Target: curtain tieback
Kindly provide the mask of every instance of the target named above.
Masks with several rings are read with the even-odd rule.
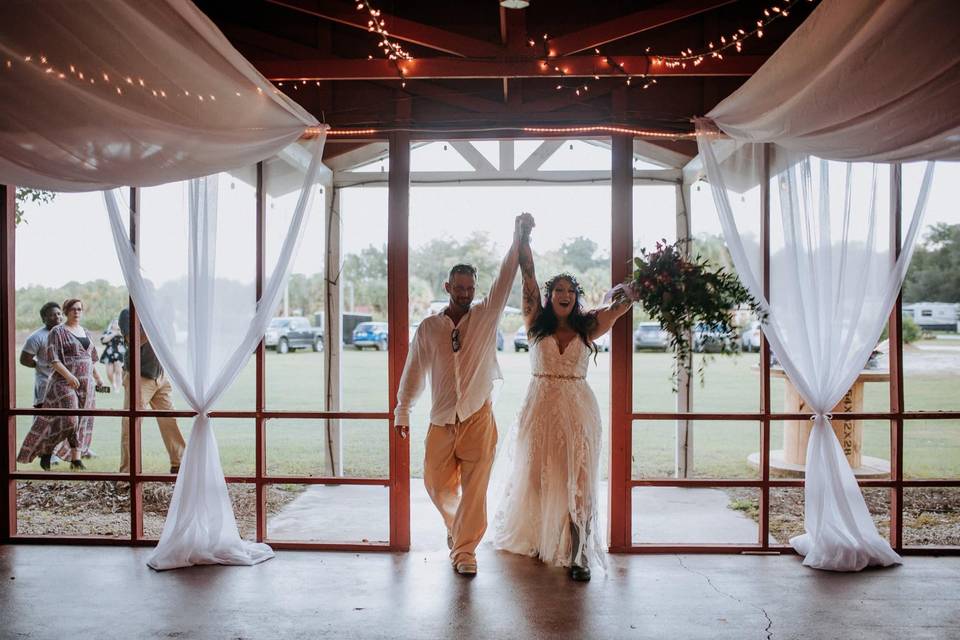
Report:
[[[825,413],[823,414],[817,414],[811,415],[809,419],[812,421],[816,421],[817,417],[822,415],[823,418],[828,421],[832,421],[833,417],[833,413]]]

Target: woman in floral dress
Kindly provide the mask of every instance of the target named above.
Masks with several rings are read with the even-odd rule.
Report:
[[[50,331],[47,344],[47,356],[53,370],[45,392],[42,408],[95,409],[95,384],[100,385],[101,379],[95,367],[98,357],[90,334],[80,324],[84,305],[80,299],[69,299],[62,305],[67,320]],[[41,467],[45,470],[50,470],[51,457],[56,447],[65,439],[69,447],[68,457],[72,471],[85,469],[80,454],[90,446],[93,430],[93,416],[61,415],[38,416],[23,442],[17,460],[22,463],[29,463],[39,455]]]

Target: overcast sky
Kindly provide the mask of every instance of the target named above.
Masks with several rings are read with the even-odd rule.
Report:
[[[576,236],[591,237],[608,256],[610,245],[610,191],[608,186],[531,186],[499,187],[416,187],[411,190],[410,243],[416,247],[436,237],[463,239],[476,230],[485,230],[502,251],[510,242],[514,215],[529,210],[538,222],[532,239],[537,250],[549,250]],[[27,224],[17,228],[16,267],[17,288],[33,284],[55,287],[70,281],[105,279],[117,285],[122,283],[100,192],[58,195],[51,205],[26,205]],[[143,192],[143,264],[148,276],[159,283],[185,274],[185,189],[179,184],[150,189]],[[245,281],[254,275],[254,218],[252,172],[234,176],[220,176],[220,206],[230,214],[220,219],[218,273]],[[356,252],[369,245],[385,245],[387,229],[387,188],[366,186],[341,190],[340,208],[344,219],[344,252]],[[675,203],[672,185],[634,187],[634,227],[636,239],[647,245],[662,237],[675,238]],[[960,163],[939,164],[924,224],[939,222],[960,223],[960,200],[956,192],[960,183]],[[316,273],[323,265],[323,239],[322,198],[317,198],[293,272]],[[609,168],[609,151],[580,142],[563,146],[543,169]],[[437,143],[414,150],[411,165],[414,170],[464,170],[470,167],[454,150]],[[708,185],[693,190],[693,232],[721,233]],[[269,201],[268,213],[277,223],[268,225],[268,263],[276,255],[296,194]],[[919,166],[905,170],[905,200],[914,199],[919,181]],[[520,141],[517,146],[517,165],[536,147],[535,141]],[[496,164],[496,142],[478,144],[481,151]],[[367,170],[380,172],[377,162]]]

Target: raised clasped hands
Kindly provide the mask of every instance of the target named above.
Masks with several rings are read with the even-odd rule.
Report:
[[[533,216],[527,212],[523,212],[515,218],[515,240],[523,242],[524,241],[529,241],[531,231],[535,226],[535,222]]]

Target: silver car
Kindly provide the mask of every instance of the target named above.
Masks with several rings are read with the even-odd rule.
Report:
[[[638,351],[646,349],[665,351],[669,350],[669,334],[661,328],[659,322],[639,322],[635,330],[633,336],[634,350]]]

